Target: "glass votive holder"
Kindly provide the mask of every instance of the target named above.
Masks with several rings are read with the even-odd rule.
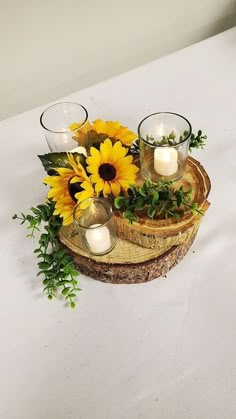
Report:
[[[49,107],[41,114],[40,118],[40,122],[42,127],[44,131],[45,137],[51,152],[61,152],[76,151],[84,153],[84,150],[73,150],[78,147],[78,143],[74,139],[75,135],[75,131],[82,127],[86,122],[88,118],[88,113],[84,106],[76,103],[70,102],[63,102],[61,103],[57,103]],[[74,129],[69,128],[73,123],[77,124]]]
[[[157,182],[161,179],[175,181],[183,176],[189,149],[189,144],[192,128],[188,120],[184,117],[175,113],[167,112],[158,112],[150,115],[144,118],[140,123],[138,127],[138,131],[140,152],[140,161],[142,174],[145,179],[150,179],[154,182]]]
[[[89,198],[77,204],[74,210],[74,222],[76,226],[77,233],[79,234],[80,240],[88,252],[95,255],[103,255],[108,253],[115,247],[117,240],[117,234],[111,204],[106,198]]]

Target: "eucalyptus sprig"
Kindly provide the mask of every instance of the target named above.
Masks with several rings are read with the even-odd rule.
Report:
[[[80,288],[78,288],[78,281],[75,279],[78,273],[74,265],[72,257],[68,255],[64,249],[62,249],[58,238],[58,232],[62,224],[62,219],[58,216],[53,215],[55,203],[50,201],[45,204],[39,205],[30,209],[31,213],[26,215],[22,212],[20,217],[15,213],[12,218],[20,220],[21,224],[28,223],[27,229],[30,230],[26,237],[36,238],[34,233],[38,232],[40,233],[38,246],[34,251],[39,259],[38,263],[39,271],[37,276],[42,275],[43,277],[43,291],[47,293],[48,299],[53,299],[59,290],[64,297],[66,302],[68,302],[71,308],[75,308],[75,299]]]
[[[128,196],[123,196],[121,195],[115,198],[114,203],[116,209],[123,211],[123,217],[127,219],[129,223],[138,222],[139,218],[137,213],[143,211],[149,218],[154,219],[154,217],[159,219],[172,217],[177,220],[182,214],[191,211],[195,214],[203,215],[203,212],[198,207],[197,203],[191,203],[191,195],[192,191],[191,189],[184,191],[183,186],[178,189],[172,187],[173,183],[171,180],[166,182],[160,181],[154,184],[151,180],[147,180],[143,185],[139,186],[132,185],[128,190]]]

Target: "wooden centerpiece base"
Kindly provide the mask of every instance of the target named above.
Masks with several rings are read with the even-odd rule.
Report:
[[[82,273],[100,281],[120,284],[143,283],[164,275],[182,259],[188,251],[196,236],[202,217],[188,213],[176,220],[170,218],[166,220],[151,220],[146,215],[141,215],[139,222],[130,226],[117,210],[115,217],[119,237],[115,248],[111,252],[106,255],[100,256],[94,256],[87,252],[81,245],[80,238],[77,236],[71,238],[71,234],[74,229],[73,225],[62,227],[59,233],[59,238],[61,242],[66,248],[69,254],[71,254],[78,269]],[[183,185],[185,190],[192,188],[193,194],[192,200],[197,203],[199,208],[206,212],[210,204],[207,200],[211,185],[209,178],[202,165],[194,159],[189,157],[187,163],[184,177],[174,185],[177,188]],[[137,183],[142,182],[141,178],[138,178]]]

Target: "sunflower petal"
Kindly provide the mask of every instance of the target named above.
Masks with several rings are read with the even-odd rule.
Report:
[[[101,163],[108,162],[109,162],[110,157],[112,152],[112,143],[110,139],[108,138],[101,144],[100,148],[101,158]]]
[[[98,134],[103,133],[105,133],[105,125],[104,121],[100,119],[95,119],[97,120],[93,121],[93,126],[92,130],[93,128]]]
[[[119,183],[117,182],[112,182],[111,185],[111,189],[112,193],[114,196],[118,196],[120,193],[121,187]]]
[[[101,192],[104,188],[104,182],[102,179],[98,181],[95,186],[95,192]]]
[[[90,164],[91,161],[95,162],[99,165],[101,161],[101,156],[99,150],[98,151],[95,147],[91,147],[90,150],[90,152],[91,156],[87,158],[87,164]]]
[[[104,182],[104,191],[103,189],[104,196],[109,195],[111,192],[111,187],[109,183],[108,182]]]

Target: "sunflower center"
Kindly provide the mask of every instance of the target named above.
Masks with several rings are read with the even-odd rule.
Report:
[[[83,191],[83,187],[82,189],[81,184],[80,182],[72,183],[70,183],[71,179],[68,182],[68,191],[71,197],[76,204],[77,202],[77,201],[75,197],[75,194],[79,192]]]
[[[106,181],[110,181],[114,179],[115,179],[116,175],[116,170],[114,166],[108,163],[105,163],[100,166],[98,171],[101,178]]]

